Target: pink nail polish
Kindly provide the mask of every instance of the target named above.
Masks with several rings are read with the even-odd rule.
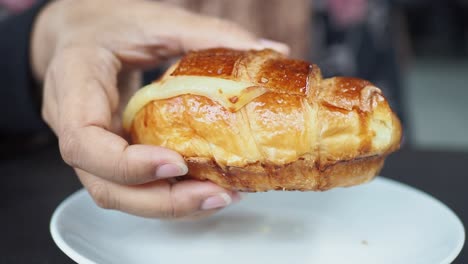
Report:
[[[185,164],[169,163],[168,164],[164,164],[157,167],[155,176],[157,180],[158,179],[166,178],[171,177],[185,175],[188,171],[188,170]]]
[[[226,193],[221,193],[214,196],[209,197],[202,202],[201,206],[201,210],[209,210],[226,207],[228,205],[232,203],[232,198]]]

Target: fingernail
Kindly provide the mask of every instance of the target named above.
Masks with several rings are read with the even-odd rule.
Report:
[[[232,203],[232,198],[226,193],[221,193],[214,196],[212,196],[203,201],[201,205],[201,209],[204,210],[210,210],[225,207],[230,204]]]
[[[286,55],[288,55],[290,51],[289,47],[286,44],[282,43],[267,39],[262,39],[259,39],[259,43],[265,48],[269,48],[277,51]]]
[[[170,177],[177,176],[185,175],[188,171],[188,167],[184,164],[174,163],[167,163],[169,164],[164,164],[157,167],[155,176],[158,179]]]
[[[232,203],[236,203],[240,201],[246,197],[247,195],[247,193],[243,192],[233,192],[231,198],[232,196]]]

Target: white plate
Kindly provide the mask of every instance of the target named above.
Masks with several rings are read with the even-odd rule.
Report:
[[[465,233],[461,221],[450,209],[437,200],[422,192],[394,181],[379,177],[371,183],[351,188],[342,188],[324,192],[274,192],[250,194],[241,202],[210,218],[194,222],[166,221],[139,218],[118,212],[98,208],[87,193],[81,190],[66,199],[56,210],[51,220],[51,234],[58,247],[74,260],[80,263],[201,263],[205,264],[256,263],[282,264],[297,263],[361,263],[409,263],[413,264],[450,263],[459,253],[464,243]]]

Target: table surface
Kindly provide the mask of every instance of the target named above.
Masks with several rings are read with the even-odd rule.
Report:
[[[56,247],[49,233],[49,221],[54,210],[62,200],[81,187],[79,182],[73,172],[61,159],[57,147],[53,145],[29,154],[18,155],[8,159],[0,160],[0,168],[2,183],[0,187],[0,203],[2,210],[0,221],[3,230],[0,241],[0,263],[74,263]],[[389,157],[381,175],[403,182],[431,194],[454,210],[464,223],[468,222],[467,190],[468,174],[465,169],[468,164],[468,152],[430,151],[403,149]],[[454,263],[468,263],[468,256],[465,246],[461,253]]]

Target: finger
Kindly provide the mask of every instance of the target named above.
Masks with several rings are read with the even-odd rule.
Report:
[[[289,55],[290,53],[290,47],[286,44],[272,40],[263,38],[262,37],[259,41],[261,45],[262,48],[267,48],[272,49],[284,54],[285,55]]]
[[[289,47],[283,43],[265,39],[259,39],[254,35],[233,22],[217,18],[195,14],[174,6],[154,1],[136,1],[131,4],[118,6],[112,10],[121,23],[110,32],[103,32],[97,31],[93,34],[91,39],[115,53],[124,64],[131,67],[142,68],[153,67],[161,62],[189,51],[217,47],[224,47],[236,49],[262,49],[269,48],[285,54],[289,54]]]
[[[111,96],[116,93],[115,80],[108,79],[108,75],[116,77],[118,68],[111,68],[113,64],[106,61],[112,59],[107,56],[100,56],[99,50],[81,48],[63,51],[64,55],[58,58],[59,61],[54,64],[56,90],[60,91],[58,111],[59,116],[55,131],[58,131],[60,150],[65,161],[73,167],[79,168],[113,182],[125,184],[140,184],[158,179],[182,175],[187,172],[187,168],[182,157],[177,153],[171,150],[153,146],[137,145],[129,146],[126,141],[108,130],[111,125],[112,107],[112,100],[118,100],[118,95]]]
[[[68,130],[59,136],[59,143],[61,152],[64,159],[68,164],[76,168],[83,169],[110,181],[122,184],[139,184],[170,177],[178,176],[186,174],[188,170],[182,157],[174,151],[160,147],[145,145],[130,145],[122,138],[98,126],[85,126],[72,130]]]
[[[145,2],[141,11],[139,8],[136,12],[144,18],[138,20],[139,28],[148,36],[147,41],[150,42],[155,39],[155,44],[172,47],[166,43],[176,42],[179,44],[171,49],[166,49],[166,52],[172,50],[169,55],[175,51],[183,52],[200,49],[216,47],[225,47],[237,49],[260,49],[269,48],[285,54],[289,54],[289,48],[286,44],[278,42],[272,40],[260,39],[237,24],[223,19],[195,14],[170,5],[154,2]],[[156,11],[161,12],[159,16],[154,15]]]
[[[176,28],[178,36],[180,36],[180,44],[184,51],[201,49],[215,47],[225,47],[237,49],[259,49],[270,48],[282,53],[289,54],[289,47],[285,44],[271,40],[259,39],[255,36],[237,24],[230,21],[220,19],[211,17],[192,14],[188,14],[186,18],[182,19],[188,25],[181,24]],[[194,21],[197,25],[196,27],[190,26]]]
[[[108,209],[114,209],[135,215],[152,218],[177,218],[200,217],[209,215],[239,200],[238,194],[224,189],[210,182],[203,182],[192,180],[181,181],[173,184],[166,181],[158,181],[136,186],[124,186],[107,181],[81,170],[77,170],[80,179],[98,206]]]

